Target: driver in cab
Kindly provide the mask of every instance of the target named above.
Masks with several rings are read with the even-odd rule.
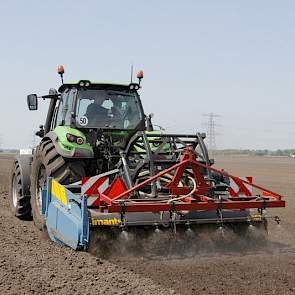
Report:
[[[103,118],[107,118],[108,114],[108,110],[104,107],[102,105],[106,98],[105,95],[100,95],[94,99],[94,102],[90,104],[87,108],[85,116],[86,115],[89,119],[93,119],[98,116]]]
[[[111,99],[109,98],[108,97],[106,93],[100,93],[99,95],[95,97],[93,103],[92,103],[87,107],[85,115],[88,119],[90,123],[90,124],[95,125],[101,127],[114,127],[112,128],[118,127],[123,124],[120,121],[120,115],[119,111],[117,111]],[[105,103],[106,107],[104,107],[104,102],[108,102],[109,103]],[[109,108],[106,106],[109,105]]]

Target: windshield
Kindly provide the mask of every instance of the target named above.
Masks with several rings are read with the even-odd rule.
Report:
[[[142,114],[136,92],[126,91],[103,90],[87,89],[78,91],[76,117],[77,125],[86,128],[100,128],[123,129],[135,129],[142,119]]]

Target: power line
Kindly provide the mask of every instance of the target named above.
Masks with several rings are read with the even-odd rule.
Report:
[[[207,130],[208,146],[209,153],[210,153],[212,157],[214,156],[214,152],[217,148],[216,143],[216,136],[220,134],[216,132],[216,127],[221,125],[216,123],[215,118],[221,117],[220,115],[213,113],[206,113],[208,114],[203,114],[203,116],[208,118],[207,122],[205,124]]]

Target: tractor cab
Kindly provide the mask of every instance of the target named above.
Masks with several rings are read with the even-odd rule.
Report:
[[[144,120],[145,116],[143,110],[137,90],[140,87],[136,84],[126,85],[95,83],[88,81],[80,81],[76,83],[64,84],[60,88],[61,95],[57,104],[55,115],[52,119],[52,128],[65,125],[74,128],[86,130],[86,129],[117,130],[143,130],[145,125]]]
[[[59,67],[57,72],[61,75],[62,83],[57,92],[55,89],[50,89],[48,94],[40,97],[44,99],[50,99],[50,104],[47,115],[45,125],[40,125],[40,130],[35,134],[42,138],[51,132],[55,131],[61,127],[68,127],[82,132],[91,143],[91,137],[95,137],[94,133],[105,134],[120,134],[126,138],[138,131],[143,131],[147,129],[151,126],[150,120],[146,120],[138,91],[140,88],[140,83],[144,73],[140,71],[137,76],[139,83],[122,84],[100,83],[87,80],[81,80],[69,83],[63,83],[63,77],[64,69]],[[37,110],[38,106],[38,96],[35,94],[30,94],[27,98],[28,106],[30,110]]]

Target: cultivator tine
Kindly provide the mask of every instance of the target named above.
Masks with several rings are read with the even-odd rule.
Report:
[[[195,237],[196,236],[195,233],[191,228],[190,222],[188,220],[185,224],[186,228],[185,232],[187,236],[191,237]]]

